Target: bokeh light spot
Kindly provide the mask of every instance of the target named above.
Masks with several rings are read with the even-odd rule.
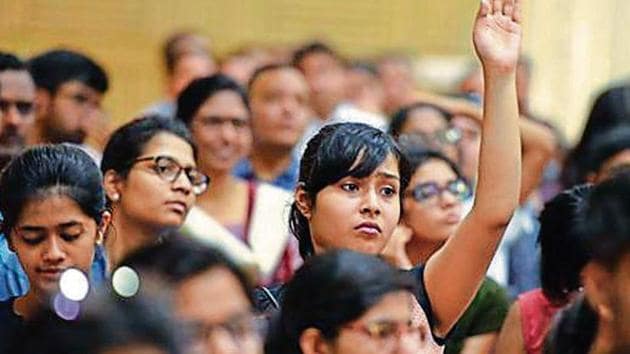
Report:
[[[136,295],[139,290],[140,284],[140,279],[136,271],[131,268],[126,266],[122,266],[117,269],[113,274],[112,279],[112,286],[115,292],[119,295],[123,297],[132,297]]]
[[[71,268],[64,271],[60,278],[59,283],[60,290],[64,297],[70,300],[75,301],[81,301],[85,299],[89,291],[89,282],[87,276],[82,272],[77,269]]]

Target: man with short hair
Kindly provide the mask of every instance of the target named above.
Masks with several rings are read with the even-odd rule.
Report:
[[[308,120],[308,86],[302,74],[296,69],[289,65],[283,64],[279,65],[275,64],[263,67],[257,70],[250,81],[248,93],[252,112],[251,121],[253,140],[252,152],[249,158],[238,163],[234,170],[236,176],[249,180],[257,180],[270,183],[286,190],[293,191],[297,182],[299,166],[299,159],[293,154],[293,150],[303,134]]]
[[[36,117],[33,135],[34,143],[59,143],[68,142],[82,145],[90,129],[89,123],[97,116],[102,114],[101,103],[104,95],[108,89],[108,78],[103,68],[85,55],[67,50],[52,50],[32,58],[28,63],[29,69],[36,85]]]
[[[0,154],[3,157],[16,154],[23,148],[26,143],[27,133],[31,128],[35,119],[35,109],[34,105],[35,97],[35,86],[32,78],[26,67],[25,63],[16,56],[12,54],[4,52],[0,52],[0,108],[3,118],[0,122]]]

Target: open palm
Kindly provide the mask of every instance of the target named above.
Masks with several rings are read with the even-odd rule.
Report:
[[[504,69],[511,69],[515,67],[518,61],[521,39],[521,27],[520,0],[483,0],[477,17],[474,24],[473,37],[475,48],[480,59],[485,66],[492,66]]]

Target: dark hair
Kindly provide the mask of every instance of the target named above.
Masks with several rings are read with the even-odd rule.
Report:
[[[402,132],[402,130],[408,119],[411,113],[417,110],[426,109],[434,111],[438,113],[447,122],[451,121],[452,115],[440,107],[429,103],[418,102],[413,104],[409,105],[403,107],[399,110],[393,115],[390,123],[389,132],[394,138],[398,138]]]
[[[173,234],[168,237],[162,242],[142,249],[132,254],[122,261],[120,265],[125,265],[145,274],[154,274],[172,284],[178,284],[192,277],[214,268],[224,268],[236,277],[246,297],[253,305],[252,286],[245,273],[236,266],[237,265],[219,251],[198,242]]]
[[[16,56],[10,53],[0,51],[0,72],[9,70],[22,71],[27,69],[25,62]]]
[[[347,250],[336,250],[309,259],[296,273],[286,287],[282,301],[281,311],[279,317],[272,327],[266,349],[275,349],[271,352],[294,354],[301,353],[299,343],[302,332],[309,328],[316,328],[321,332],[323,337],[329,340],[336,338],[342,326],[360,317],[386,295],[393,292],[402,291],[414,292],[415,287],[413,279],[408,274],[399,271],[384,261],[374,256],[362,254]]]
[[[630,252],[630,174],[622,173],[595,186],[591,193],[581,218],[580,229],[580,235],[585,248],[589,253],[589,259],[602,264],[610,269],[615,269],[621,257]]]
[[[187,142],[193,149],[193,153],[196,159],[196,149],[188,130],[182,122],[166,117],[154,115],[151,115],[136,119],[122,126],[115,131],[110,138],[104,150],[101,165],[101,170],[104,174],[109,170],[113,170],[123,177],[127,174],[130,166],[133,161],[141,155],[145,146],[152,138],[161,133],[166,133],[174,135]]]
[[[223,74],[216,74],[209,77],[201,78],[192,81],[180,94],[177,99],[176,117],[182,121],[188,126],[191,124],[193,117],[206,100],[210,98],[219,92],[224,90],[231,91],[237,94],[245,106],[249,111],[249,103],[246,92],[238,83],[231,78]]]
[[[163,58],[167,74],[172,75],[179,59],[188,55],[210,56],[210,50],[208,45],[201,36],[193,32],[184,31],[173,34],[166,40],[162,49]]]
[[[417,141],[413,140],[407,140],[403,141],[399,141],[399,145],[413,175],[417,170],[419,168],[431,160],[439,160],[447,164],[459,179],[466,180],[465,176],[461,172],[458,166],[450,159],[440,152],[429,148]]]
[[[347,176],[362,178],[369,176],[391,154],[396,158],[400,175],[401,193],[405,190],[411,175],[411,171],[398,146],[390,136],[380,130],[361,123],[338,123],[324,126],[317,134],[310,139],[300,162],[298,186],[306,192],[313,206],[319,191]],[[289,225],[291,233],[298,238],[301,257],[306,258],[312,255],[314,251],[310,233],[308,220],[301,213],[294,202],[291,207]]]
[[[562,178],[564,186],[571,186],[575,184],[585,182],[587,171],[583,157],[584,153],[589,150],[595,136],[610,128],[614,127],[619,124],[630,121],[630,85],[624,85],[606,89],[597,97],[594,103],[579,142],[575,148],[571,151],[566,160]]]
[[[579,218],[592,187],[588,185],[579,185],[570,189],[563,191],[546,204],[539,218],[540,228],[538,239],[541,247],[541,283],[544,294],[553,302],[557,304],[564,304],[569,298],[571,292],[577,290],[581,286],[580,271],[588,260],[586,252],[582,247],[578,233]]]
[[[596,336],[599,321],[597,313],[593,310],[584,297],[580,297],[569,306],[558,313],[554,322],[551,327],[544,344],[543,354],[585,354],[589,353]]]
[[[324,43],[319,41],[315,41],[306,44],[299,48],[294,52],[293,57],[291,62],[293,66],[297,67],[301,66],[303,60],[308,56],[314,54],[325,54],[331,56],[337,60],[343,63],[343,61],[335,51],[331,47]]]
[[[80,53],[63,49],[59,49],[46,52],[29,60],[28,65],[32,76],[37,87],[45,89],[53,95],[57,90],[62,84],[76,80],[101,93],[105,93],[108,89],[108,78],[106,73],[101,66],[88,57]]]
[[[297,70],[296,68],[288,64],[284,63],[275,63],[264,65],[256,69],[253,73],[248,82],[248,86],[247,87],[249,95],[251,95],[251,91],[254,84],[262,75],[268,72],[280,70]]]
[[[606,161],[622,151],[630,149],[630,124],[626,123],[614,127],[604,131],[594,136],[591,145],[586,153],[586,171],[591,172],[598,172]]]
[[[83,151],[79,147],[63,144],[58,145],[41,145],[26,150],[10,162],[3,171],[0,177],[0,212],[4,218],[2,222],[2,232],[8,237],[15,226],[26,204],[33,199],[54,195],[62,195],[74,200],[84,213],[100,224],[103,211],[105,210],[105,194],[102,184],[102,176],[95,162]]]
[[[184,353],[184,330],[176,324],[165,302],[138,296],[130,299],[117,297],[103,293],[99,293],[82,302],[78,317],[73,320],[65,320],[56,315],[53,309],[40,312],[33,320],[26,323],[23,330],[12,342],[11,353],[30,354],[70,354],[101,353],[108,349],[134,345],[147,345],[159,348],[170,354]]]

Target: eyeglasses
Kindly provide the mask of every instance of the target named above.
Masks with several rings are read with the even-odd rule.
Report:
[[[264,338],[267,327],[267,321],[263,318],[250,314],[243,315],[239,315],[224,322],[218,323],[213,323],[195,322],[189,323],[195,336],[200,339],[209,340],[216,331],[223,331],[229,334],[232,339],[236,343],[240,343],[253,338]]]
[[[453,196],[459,200],[462,201],[469,197],[471,193],[470,188],[466,182],[462,179],[456,179],[449,182],[444,186],[440,186],[437,182],[430,182],[418,184],[410,191],[407,194],[413,197],[418,202],[425,202],[442,195],[443,191],[448,191]]]
[[[426,340],[428,332],[427,328],[420,323],[416,323],[416,321],[410,320],[406,322],[386,321],[380,321],[368,323],[354,323],[343,327],[345,328],[363,333],[375,340],[382,346],[385,352],[389,352],[384,348],[391,348],[396,345],[396,341],[403,335],[412,336],[421,343]]]
[[[431,146],[452,145],[457,144],[461,140],[462,136],[462,132],[457,128],[447,128],[430,133],[418,132],[413,132],[402,134],[400,138],[409,140],[418,140],[425,145]]]
[[[33,111],[34,107],[34,103],[33,102],[18,100],[13,101],[11,100],[0,99],[0,109],[4,114],[8,114],[9,110],[10,110],[11,106],[15,106],[17,110],[21,116],[25,116],[29,114]]]
[[[130,165],[130,167],[139,162],[148,161],[153,161],[154,163],[153,169],[162,179],[170,183],[175,182],[179,177],[182,171],[184,171],[192,186],[192,190],[195,195],[200,195],[206,190],[210,182],[210,178],[193,167],[183,167],[173,158],[169,156],[161,155],[159,156],[149,156],[135,159]]]

